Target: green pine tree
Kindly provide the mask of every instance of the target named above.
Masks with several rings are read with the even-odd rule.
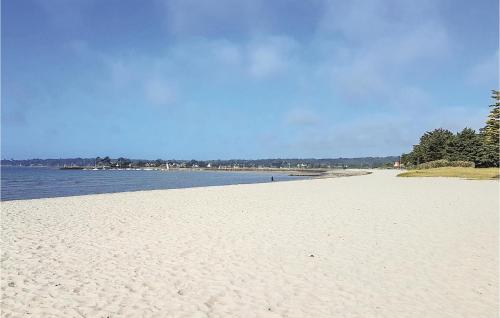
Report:
[[[489,107],[491,108],[490,113],[486,122],[486,126],[482,128],[480,133],[482,137],[482,142],[483,144],[479,153],[480,163],[481,166],[494,166],[498,167],[500,163],[500,101],[500,91],[496,90],[492,90],[492,98],[494,99],[494,103]]]
[[[500,91],[496,90],[492,90],[492,98],[495,100],[494,104],[490,105],[491,109],[489,116],[488,114],[488,119],[486,123],[485,132],[485,141],[490,144],[496,145],[498,150],[500,139],[500,92]]]

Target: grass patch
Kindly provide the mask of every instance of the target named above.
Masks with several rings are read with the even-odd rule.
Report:
[[[481,180],[485,180],[498,179],[500,174],[500,168],[481,168],[459,167],[439,167],[441,168],[436,168],[417,170],[412,170],[402,173],[397,176],[402,177],[456,177],[468,179]]]

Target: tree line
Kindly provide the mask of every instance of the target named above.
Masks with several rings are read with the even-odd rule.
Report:
[[[477,167],[499,167],[500,161],[499,133],[500,129],[500,91],[494,89],[492,92],[493,103],[490,107],[490,111],[484,127],[477,132],[473,129],[467,127],[455,134],[446,129],[440,128],[425,133],[420,139],[419,144],[413,146],[413,150],[407,154],[403,154],[401,160],[404,165],[411,167],[438,160],[447,160],[453,162],[471,162]]]
[[[394,161],[398,160],[399,156],[375,157],[341,158],[325,158],[321,159],[305,158],[251,159],[210,160],[180,160],[172,159],[166,160],[162,159],[150,160],[146,159],[112,158],[105,156],[106,157],[82,158],[52,159],[28,159],[24,160],[8,159],[2,159],[1,165],[22,166],[47,166],[54,167],[67,165],[68,166],[76,165],[90,167],[94,166],[103,167],[116,167],[120,168],[137,167],[159,167],[167,164],[182,167],[207,167],[209,164],[213,169],[220,166],[231,167],[239,167],[254,168],[261,167],[284,168],[336,168],[340,167],[361,168],[372,168],[388,166],[392,166]]]

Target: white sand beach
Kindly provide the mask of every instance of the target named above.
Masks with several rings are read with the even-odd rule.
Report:
[[[2,298],[1,317],[367,317],[498,317],[499,181],[475,181],[446,178],[395,178],[397,171],[375,171],[369,175],[351,177],[185,189],[165,190],[2,202],[1,282]]]

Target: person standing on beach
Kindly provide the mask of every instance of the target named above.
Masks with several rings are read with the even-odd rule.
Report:
[[[274,180],[274,177],[272,175],[271,177],[271,182],[275,181]]]

